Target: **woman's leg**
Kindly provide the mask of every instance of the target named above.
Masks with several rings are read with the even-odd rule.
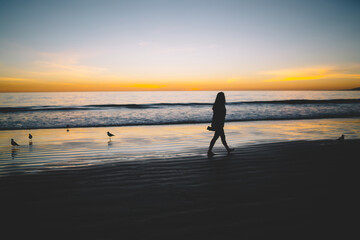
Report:
[[[208,153],[211,153],[214,145],[220,135],[218,130],[216,130],[212,139],[210,143],[210,144],[209,148]]]
[[[231,148],[229,148],[227,144],[225,134],[223,128],[222,128],[220,132],[219,130],[219,134],[221,138],[221,140],[223,144],[227,151],[228,152],[230,153],[231,152],[235,149]]]

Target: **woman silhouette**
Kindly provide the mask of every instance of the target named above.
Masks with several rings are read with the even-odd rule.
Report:
[[[221,139],[221,140],[228,153],[234,151],[234,148],[229,148],[226,141],[225,136],[224,129],[224,125],[226,113],[225,102],[226,104],[225,96],[223,92],[219,92],[213,105],[213,114],[211,128],[210,125],[207,129],[211,131],[215,131],[214,136],[211,141],[210,144],[208,151],[208,156],[213,156],[214,154],[212,151],[213,147],[220,135]]]

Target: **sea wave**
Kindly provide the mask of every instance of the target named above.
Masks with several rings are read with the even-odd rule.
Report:
[[[132,109],[144,109],[155,108],[178,107],[197,107],[212,106],[213,103],[151,103],[147,104],[105,104],[93,105],[71,106],[28,106],[6,107],[0,107],[0,113],[19,112],[25,112],[48,111],[75,111],[98,110],[121,109],[121,108]],[[232,102],[228,102],[227,105],[231,105],[260,104],[270,104],[293,105],[297,105],[314,104],[318,105],[335,104],[351,104],[360,103],[360,99],[338,99],[316,100],[301,99],[297,100],[285,100],[263,101],[248,101]]]
[[[161,121],[144,121],[120,122],[107,122],[106,124],[99,122],[79,122],[73,123],[69,125],[65,125],[61,123],[56,123],[46,124],[46,122],[38,123],[30,123],[24,122],[20,125],[8,124],[0,124],[0,130],[6,130],[29,129],[38,129],[61,128],[78,128],[101,127],[115,127],[138,126],[146,126],[167,125],[190,124],[195,124],[210,123],[212,119],[165,119]],[[256,117],[234,118],[230,118],[226,119],[226,122],[238,122],[261,121],[272,121],[295,120],[302,120],[321,119],[344,118],[360,118],[360,113],[350,113],[334,114],[328,113],[330,114],[313,114],[304,116],[302,115],[280,116],[260,116]]]

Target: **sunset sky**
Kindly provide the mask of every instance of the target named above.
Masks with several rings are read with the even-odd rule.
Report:
[[[290,90],[321,90],[344,89],[360,87],[360,1],[310,0],[294,1],[290,0],[208,1],[185,0],[177,1],[130,0],[126,1],[32,1],[2,1],[0,9],[0,92],[40,91],[110,91],[133,90]]]

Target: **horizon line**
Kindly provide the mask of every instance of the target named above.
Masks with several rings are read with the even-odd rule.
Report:
[[[214,91],[212,92],[219,91],[356,91],[360,89],[358,88],[354,88],[350,89],[237,89],[239,90],[234,89],[230,89],[208,90],[158,90],[153,90],[155,89],[149,90],[85,90],[81,91],[77,90],[71,91],[73,90],[61,91],[9,91],[0,91],[0,93],[31,93],[52,92],[83,92],[172,92],[170,91],[179,92],[209,92]]]

